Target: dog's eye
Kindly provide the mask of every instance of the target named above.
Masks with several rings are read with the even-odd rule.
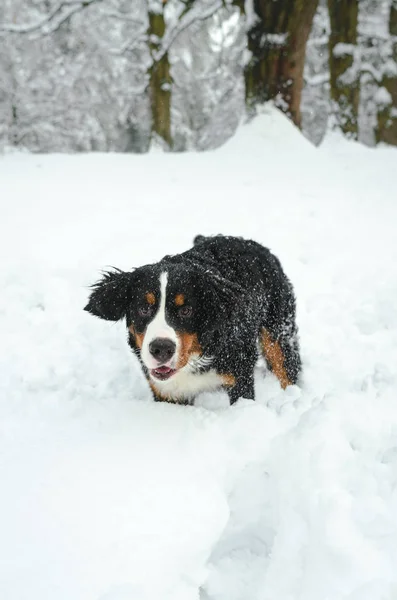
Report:
[[[141,317],[146,317],[151,316],[151,315],[153,311],[153,307],[151,306],[143,306],[138,309],[138,312]]]
[[[188,306],[184,306],[180,308],[178,312],[180,317],[186,318],[191,316],[192,314],[192,307]]]

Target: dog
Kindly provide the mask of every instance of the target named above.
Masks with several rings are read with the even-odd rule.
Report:
[[[226,389],[231,405],[240,398],[255,399],[254,384],[254,369],[260,353],[264,356],[268,367],[278,379],[282,388],[297,383],[301,368],[296,320],[296,304],[292,285],[284,273],[279,260],[266,248],[253,241],[240,238],[220,235],[209,237],[199,235],[195,238],[193,247],[184,253],[165,257],[158,263],[137,268],[130,272],[115,269],[104,273],[103,278],[92,286],[92,292],[85,310],[102,319],[113,321],[126,320],[129,345],[138,358],[156,401],[191,404],[201,392],[214,391],[221,388]]]

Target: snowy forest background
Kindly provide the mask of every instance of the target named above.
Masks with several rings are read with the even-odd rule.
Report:
[[[211,149],[218,146],[232,135],[244,113],[252,116],[262,102],[271,99],[292,119],[315,144],[320,144],[328,127],[339,127],[344,134],[368,145],[384,142],[397,146],[397,0],[211,0],[2,0],[0,6],[0,34],[2,49],[0,60],[0,148],[17,147],[36,152],[69,152],[94,151],[146,152],[153,141],[175,151]]]

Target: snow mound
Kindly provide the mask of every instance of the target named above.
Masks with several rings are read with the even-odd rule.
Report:
[[[285,153],[285,144],[287,139],[288,147],[287,154],[297,151],[300,156],[303,152],[305,155],[314,154],[316,150],[312,143],[303,136],[301,132],[291,121],[287,116],[278,109],[271,103],[267,103],[258,109],[258,114],[252,119],[241,125],[234,136],[228,140],[220,150],[224,154],[230,152],[239,152],[243,148],[245,149],[250,148],[250,157],[257,151],[260,155],[267,150],[277,150],[281,152],[280,160]]]
[[[9,600],[327,600],[391,600],[397,596],[397,377],[395,359],[397,349],[396,204],[393,193],[396,150],[371,151],[333,137],[316,150],[272,107],[243,127],[225,147],[205,154],[128,156],[104,155],[70,156],[36,156],[13,154],[0,158],[2,189],[0,246],[3,253],[0,304],[1,349],[0,354],[0,597]],[[279,256],[296,289],[304,368],[302,384],[282,391],[274,377],[258,367],[256,382],[257,402],[242,400],[230,409],[224,394],[205,395],[194,408],[153,403],[139,368],[127,349],[123,324],[103,323],[82,311],[90,285],[106,265],[130,268],[188,248],[195,234],[220,232],[248,236],[270,247]]]

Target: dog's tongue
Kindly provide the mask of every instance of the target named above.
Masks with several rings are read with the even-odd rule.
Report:
[[[159,367],[153,370],[152,371],[152,376],[153,376],[158,379],[162,380],[166,380],[173,376],[173,375],[176,371],[173,369],[167,366],[159,366]]]
[[[155,369],[155,371],[159,373],[164,374],[171,372],[173,370],[169,367],[165,366],[162,366]]]

